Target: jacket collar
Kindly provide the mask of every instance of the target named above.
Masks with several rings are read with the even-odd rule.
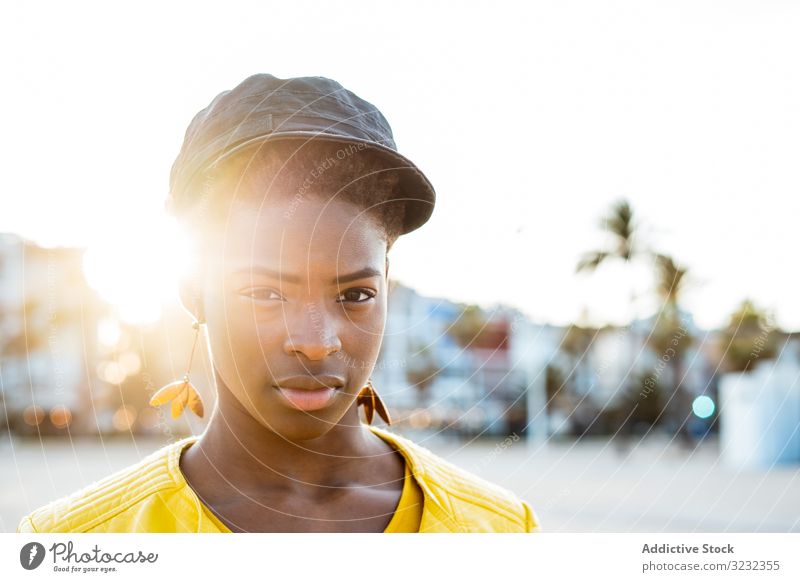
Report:
[[[422,516],[419,529],[420,533],[433,532],[453,533],[469,531],[455,516],[451,500],[445,489],[439,485],[439,480],[432,474],[435,470],[435,465],[431,457],[431,453],[408,439],[390,431],[370,425],[366,425],[371,431],[388,443],[402,455],[407,462],[410,471],[423,493],[424,499]],[[177,465],[181,450],[190,442],[194,442],[199,439],[199,435],[190,435],[174,443],[169,459],[170,468],[173,476],[181,474]]]
[[[409,466],[410,471],[424,494],[423,512],[419,532],[462,532],[468,530],[460,521],[456,519],[451,500],[445,489],[439,486],[438,481],[433,473],[435,468],[431,458],[431,453],[408,439],[392,432],[371,425],[367,425],[371,431],[386,441],[402,454]]]

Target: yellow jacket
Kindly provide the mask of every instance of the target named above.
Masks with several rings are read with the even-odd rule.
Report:
[[[35,510],[21,519],[17,532],[79,533],[147,532],[219,533],[219,520],[202,503],[183,477],[178,464],[181,451],[200,437],[193,434],[161,448],[139,461],[67,496],[55,500]],[[369,426],[371,430],[395,447],[404,457],[424,496],[420,532],[529,532],[540,531],[538,519],[531,507],[508,490],[484,480],[450,463],[424,447],[385,429]]]

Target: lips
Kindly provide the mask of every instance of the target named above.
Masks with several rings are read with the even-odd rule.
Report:
[[[293,408],[304,411],[318,410],[329,405],[336,395],[338,389],[344,386],[345,380],[337,376],[322,375],[320,376],[295,376],[282,379],[277,381],[274,387],[286,402]]]

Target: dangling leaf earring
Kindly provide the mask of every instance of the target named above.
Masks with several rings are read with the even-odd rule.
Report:
[[[200,331],[200,322],[196,321],[192,325],[196,332],[189,360],[187,371],[182,380],[179,380],[168,384],[159,389],[150,399],[149,404],[153,406],[159,406],[172,400],[171,415],[173,419],[181,415],[185,407],[187,407],[198,416],[202,418],[204,413],[204,408],[202,399],[195,386],[190,383],[189,378],[189,373],[196,346]]]
[[[368,424],[372,424],[373,416],[375,409],[387,425],[391,425],[391,419],[387,409],[374,388],[370,378],[367,385],[362,389],[357,398],[357,405],[363,405],[365,410],[366,418]]]

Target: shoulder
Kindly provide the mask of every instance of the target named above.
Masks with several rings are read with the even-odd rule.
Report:
[[[532,532],[541,530],[538,517],[529,504],[507,489],[480,477],[445,459],[425,447],[389,430],[371,427],[378,434],[395,445],[411,462],[414,475],[427,497],[445,512],[455,525],[455,530],[472,531]]]
[[[179,492],[181,485],[175,474],[180,451],[185,445],[195,440],[197,436],[190,436],[164,446],[143,458],[139,461],[69,494],[54,500],[36,509],[22,518],[16,531],[20,533],[67,533],[117,531],[136,531],[149,526],[143,523],[143,507],[162,505],[169,494]]]

